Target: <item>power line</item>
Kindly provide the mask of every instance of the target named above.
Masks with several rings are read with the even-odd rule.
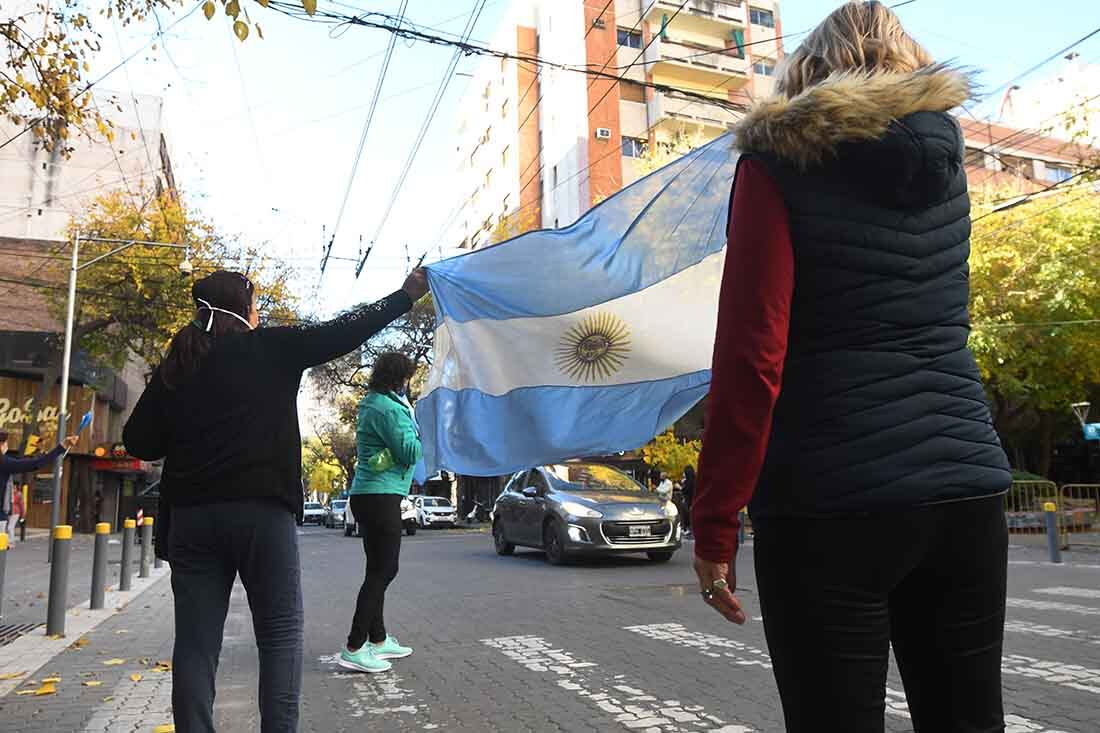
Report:
[[[321,276],[323,276],[350,197],[358,167],[361,160],[369,132],[396,44],[398,36],[395,32],[389,40],[377,83],[372,96],[371,105],[362,130],[357,150],[330,240],[328,244],[321,265]],[[410,0],[402,0],[399,11],[397,22],[399,28]]]
[[[449,86],[462,56],[462,51],[456,48],[416,139],[392,193],[388,204],[365,253],[357,264],[355,274],[357,279],[360,275],[371,249],[379,239],[389,218],[434,118]],[[476,0],[475,7],[471,12],[462,36],[462,42],[469,40],[486,4],[486,0]]]
[[[1013,77],[999,86],[987,93],[986,98],[991,97],[1007,88],[1017,81],[1027,76],[1048,63],[1064,55],[1077,46],[1100,33],[1100,26],[1081,38],[1062,49],[1052,54],[1025,71]]]

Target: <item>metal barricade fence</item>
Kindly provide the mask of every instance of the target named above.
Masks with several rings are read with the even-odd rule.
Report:
[[[1058,516],[1060,533],[1062,537],[1064,547],[1077,546],[1100,547],[1100,484],[1066,484],[1061,487]]]
[[[1010,534],[1014,536],[1014,541],[1035,544],[1045,543],[1046,532],[1043,505],[1051,501],[1061,508],[1061,497],[1057,485],[1049,481],[1014,481],[1005,498],[1005,510],[1007,523]]]

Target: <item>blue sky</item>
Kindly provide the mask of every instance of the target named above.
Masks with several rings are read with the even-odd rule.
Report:
[[[340,34],[265,10],[250,0],[244,5],[263,27],[265,39],[238,44],[224,15],[207,22],[199,11],[178,25],[158,48],[138,57],[101,85],[112,90],[163,95],[178,181],[192,203],[223,229],[295,263],[309,310],[326,313],[398,288],[406,265],[406,244],[414,260],[427,250],[430,262],[439,252],[438,231],[459,194],[450,184],[456,105],[468,79],[455,77],[396,207],[361,279],[354,279],[352,263],[333,262],[317,290],[322,226],[333,226],[388,38],[386,32],[352,27]],[[1052,0],[1039,4],[1017,0],[918,0],[897,10],[909,29],[937,57],[980,69],[985,88],[992,89],[1100,25],[1100,4],[1093,0]],[[335,256],[356,257],[359,236],[371,237],[452,53],[447,47],[398,43],[334,252]],[[409,0],[410,19],[459,34],[475,0]],[[105,48],[96,71],[102,72],[142,44],[156,27],[150,22],[117,31],[103,18],[99,21]],[[785,34],[810,29],[838,4],[836,0],[785,0],[780,7]],[[509,0],[490,0],[474,32],[475,40],[490,40]],[[399,0],[357,0],[350,5],[319,0],[322,8],[395,12]],[[1100,61],[1099,35],[1078,48],[1085,62]],[[1058,71],[1054,62],[1024,80],[1033,84]],[[471,71],[479,59],[463,58],[458,72]],[[174,19],[162,14],[164,26]]]

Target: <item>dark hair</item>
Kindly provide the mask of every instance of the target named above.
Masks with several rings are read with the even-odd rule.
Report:
[[[8,432],[0,431],[0,443],[8,442],[10,436]]]
[[[388,352],[379,356],[375,362],[370,378],[369,389],[375,392],[396,392],[415,374],[415,365],[410,358],[399,352]]]
[[[254,292],[254,286],[248,278],[239,273],[227,271],[217,271],[195,283],[192,287],[192,296],[196,309],[196,318],[175,335],[172,341],[167,355],[161,366],[161,377],[168,389],[174,389],[195,375],[205,357],[219,337],[229,333],[247,331],[246,325],[231,315],[210,309],[217,308],[232,312],[247,320],[251,312]]]

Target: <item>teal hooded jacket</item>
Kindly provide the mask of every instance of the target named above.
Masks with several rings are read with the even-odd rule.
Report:
[[[394,494],[404,496],[409,493],[415,467],[422,454],[418,430],[410,407],[404,399],[393,393],[379,393],[371,391],[364,396],[359,406],[357,426],[357,467],[350,494]],[[394,465],[382,471],[374,471],[368,465],[369,460],[385,449],[390,450]]]

